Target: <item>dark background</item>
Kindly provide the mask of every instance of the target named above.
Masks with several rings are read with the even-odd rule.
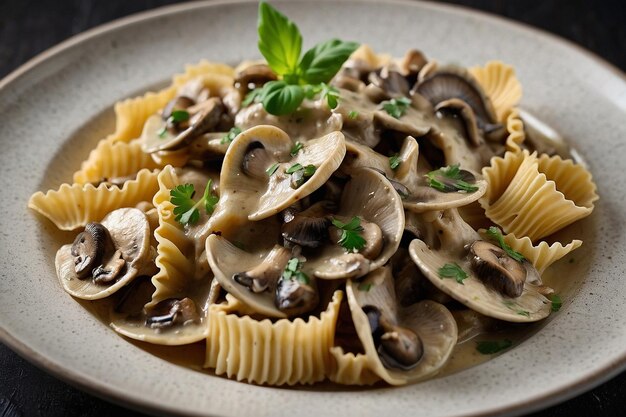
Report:
[[[35,55],[71,36],[103,23],[134,13],[177,2],[173,0],[39,0],[0,0],[0,79]],[[510,18],[560,35],[596,53],[626,72],[626,2],[615,0],[590,1],[544,0],[451,0],[440,2],[467,6]],[[108,416],[139,417],[143,415],[116,406],[75,389],[29,364],[0,343],[0,417],[32,416],[63,417],[83,416],[100,417]],[[534,417],[566,417],[579,416],[610,417],[626,415],[626,371],[612,380],[587,393],[562,404],[532,415]]]

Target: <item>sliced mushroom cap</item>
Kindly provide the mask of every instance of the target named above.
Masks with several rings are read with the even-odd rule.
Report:
[[[83,261],[86,254],[94,254],[80,243],[81,239],[77,238],[74,244],[63,245],[57,253],[55,263],[58,277],[64,289],[73,296],[82,299],[93,300],[107,297],[131,282],[135,277],[143,273],[154,272],[153,254],[149,247],[151,239],[149,222],[146,216],[141,210],[133,208],[121,208],[110,213],[101,221],[101,227],[108,231],[110,241],[100,255],[96,257],[97,261],[91,265],[88,276],[84,276],[85,264],[78,262],[82,279],[78,277],[76,260],[80,257]],[[88,229],[92,231],[83,236],[102,236],[102,231],[96,232],[100,227],[91,225]],[[99,238],[93,239],[96,243]]]
[[[210,235],[206,243],[208,260],[215,277],[223,288],[239,300],[247,305],[257,312],[266,316],[280,318],[287,317],[287,313],[276,306],[275,301],[275,294],[279,279],[291,256],[290,251],[278,245],[268,252],[262,253],[249,253],[240,249],[221,236]]]
[[[450,99],[460,99],[467,103],[473,110],[477,118],[481,120],[485,123],[496,123],[497,119],[492,103],[473,76],[464,68],[454,66],[440,66],[428,72],[415,86],[413,91],[428,99],[433,106]]]
[[[486,284],[483,279],[479,278],[471,263],[471,256],[468,252],[469,245],[480,239],[480,235],[462,220],[455,209],[443,211],[441,216],[437,216],[429,225],[433,230],[429,235],[432,241],[428,243],[419,239],[413,240],[409,247],[409,253],[422,272],[431,282],[434,286],[470,308],[484,315],[509,322],[533,322],[544,318],[550,314],[551,302],[537,291],[535,287],[528,283],[524,283],[521,295],[515,298],[502,294]],[[440,277],[439,271],[445,264],[456,263],[467,274],[467,278],[462,279],[462,284],[453,278]]]
[[[471,265],[477,276],[494,289],[504,295],[514,298],[518,297],[522,294],[526,277],[526,269],[522,263],[512,258],[500,247],[486,241],[478,240],[471,244],[469,251],[471,255]]]
[[[420,51],[416,49],[409,49],[405,54],[400,64],[400,68],[402,72],[405,76],[410,77],[416,78],[420,71],[428,62],[426,56]]]
[[[467,137],[472,145],[478,146],[484,141],[479,131],[478,125],[473,111],[469,104],[462,100],[457,98],[452,98],[436,104],[435,110],[444,113],[442,114],[451,113],[460,116],[464,123]]]
[[[207,316],[210,305],[217,302],[221,288],[217,280],[209,278],[195,283],[194,288],[185,290],[186,294],[181,293],[175,297],[163,300],[157,304],[144,308],[144,305],[150,301],[155,288],[148,277],[137,280],[124,290],[123,301],[111,312],[110,325],[116,332],[132,339],[154,344],[175,346],[191,344],[205,339],[208,333]]]
[[[359,282],[350,279],[346,285],[348,301],[357,333],[374,372],[392,385],[400,385],[424,379],[437,373],[446,363],[457,341],[457,329],[455,320],[449,311],[442,305],[432,301],[423,301],[404,308],[399,308],[394,288],[394,280],[389,267],[381,267]]]
[[[107,229],[99,223],[92,222],[85,225],[85,230],[77,235],[71,248],[71,255],[75,257],[74,261],[77,277],[81,279],[90,276],[92,271],[102,256],[109,238]]]
[[[320,297],[316,285],[315,280],[305,276],[298,277],[300,278],[293,277],[287,278],[281,277],[278,282],[275,295],[275,306],[286,314],[291,317],[299,315],[313,310],[318,305]]]
[[[235,77],[235,86],[243,97],[250,91],[262,86],[267,82],[277,80],[277,76],[267,64],[253,64],[239,71]]]
[[[345,154],[345,144],[342,133],[336,132],[306,142],[303,147],[293,158],[290,154],[293,143],[286,133],[276,127],[264,125],[255,127],[243,132],[231,144],[226,154],[221,172],[220,193],[220,200],[210,221],[208,232],[220,232],[228,239],[238,226],[248,221],[258,221],[274,215],[307,196],[323,185],[330,177],[340,164]],[[304,167],[313,166],[314,170],[304,183],[295,190],[291,185],[291,175],[286,172],[297,165]],[[278,164],[269,171],[273,164]],[[249,152],[255,153],[253,158]]]
[[[401,73],[386,66],[378,70],[369,73],[368,78],[369,82],[383,90],[387,98],[396,97],[405,97],[409,95],[410,86],[407,80]]]
[[[185,109],[189,114],[189,121],[184,124],[184,128],[181,132],[175,127],[168,126],[168,122],[163,120],[160,116],[156,115],[149,117],[144,126],[141,138],[143,151],[147,153],[169,150],[174,150],[186,145],[193,139],[209,131],[217,126],[224,111],[224,107],[220,98],[213,97]]]
[[[285,222],[281,228],[281,234],[286,243],[290,245],[297,245],[310,248],[316,248],[328,241],[329,236],[328,229],[331,223],[329,216],[330,209],[334,208],[334,203],[324,200],[313,205],[306,210],[299,212],[290,212],[283,216]]]
[[[399,246],[404,228],[404,212],[401,199],[385,176],[374,170],[363,168],[355,171],[351,180],[345,185],[337,214],[338,218],[351,219],[356,216],[360,218],[364,223],[373,223],[380,229],[382,237],[382,247],[379,254],[372,259],[368,259],[361,253],[347,253],[343,247],[337,244],[324,246],[319,251],[309,257],[303,268],[308,275],[326,279],[333,279],[358,277],[385,264],[395,252]],[[378,233],[373,233],[371,239],[378,239]]]

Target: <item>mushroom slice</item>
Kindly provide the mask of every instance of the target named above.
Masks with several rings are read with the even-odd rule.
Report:
[[[368,79],[373,85],[383,90],[387,97],[405,97],[409,95],[410,86],[405,77],[399,72],[389,68],[388,65],[370,73],[369,72]]]
[[[208,332],[207,322],[209,306],[217,302],[221,288],[217,280],[209,278],[195,283],[194,287],[174,297],[164,300],[149,308],[143,306],[150,301],[155,288],[147,277],[135,281],[128,287],[110,317],[110,325],[116,332],[132,339],[154,344],[176,346],[194,343],[206,339]]]
[[[268,252],[262,253],[249,253],[240,249],[221,236],[212,235],[207,239],[206,248],[208,260],[217,280],[224,289],[258,313],[271,317],[283,318],[287,317],[287,313],[275,305],[275,293],[277,289],[279,280],[291,256],[291,252],[283,247],[277,245]]]
[[[478,240],[471,244],[469,251],[472,257],[471,264],[478,277],[497,291],[509,297],[516,298],[522,294],[527,275],[526,269],[522,263],[512,258],[501,248],[489,242]]]
[[[329,236],[328,231],[331,221],[329,217],[330,209],[334,207],[334,203],[324,200],[314,204],[307,209],[301,212],[292,212],[287,210],[283,217],[285,222],[281,228],[281,234],[286,244],[293,245],[298,245],[303,247],[314,248],[318,247],[327,241]]]
[[[150,116],[144,126],[141,138],[142,148],[144,152],[149,153],[167,150],[173,150],[187,144],[196,137],[213,129],[220,121],[221,116],[224,111],[224,107],[220,98],[213,97],[194,105],[186,109],[189,114],[189,120],[178,126],[168,126],[168,121],[157,115]],[[177,131],[180,126],[186,126],[182,131]]]
[[[434,375],[445,365],[457,341],[457,326],[452,314],[441,304],[431,301],[422,301],[404,308],[399,307],[394,288],[394,281],[390,267],[385,266],[373,271],[361,281],[348,280],[346,287],[347,296],[354,324],[371,368],[379,376],[392,385],[401,385],[418,381]]]
[[[451,99],[445,100],[435,105],[435,110],[445,114],[448,113],[458,114],[464,122],[466,134],[471,144],[478,146],[484,141],[479,131],[475,115],[469,104],[462,100],[457,98],[453,98]]]
[[[73,296],[82,299],[93,300],[107,297],[131,282],[135,277],[141,274],[154,272],[153,254],[150,248],[150,227],[147,217],[141,210],[133,208],[122,208],[109,213],[102,221],[100,226],[88,225],[85,231],[78,236],[74,243],[62,246],[57,253],[55,263],[58,277],[64,289]],[[85,262],[85,257],[95,254],[96,262]],[[94,253],[91,249],[88,242],[93,242],[98,247]],[[106,233],[108,243],[102,244]],[[85,242],[81,244],[81,236],[85,238]],[[85,270],[89,270],[89,274],[85,275]]]
[[[228,149],[221,169],[220,201],[212,218],[215,223],[211,225],[216,232],[223,226],[222,217],[229,218],[234,210],[241,217],[253,221],[258,221],[276,214],[315,191],[325,183],[339,166],[345,154],[345,142],[341,132],[334,132],[322,137],[307,141],[299,152],[293,157],[289,154],[294,144],[284,131],[273,126],[263,125],[252,128],[241,133]],[[302,170],[307,177],[305,181],[295,189],[292,185],[292,175]]]
[[[450,99],[459,99],[467,103],[472,109],[477,118],[481,120],[485,124],[497,122],[496,114],[490,99],[489,99],[473,76],[464,68],[456,66],[439,66],[429,72],[414,86],[413,91],[426,98],[430,101],[433,106]]]
[[[249,66],[248,66],[238,72],[235,76],[235,86],[243,97],[249,92],[264,85],[267,82],[277,80],[277,76],[267,64],[254,64]]]
[[[464,222],[455,209],[440,212],[434,219],[424,218],[424,222],[430,223],[429,227],[433,229],[428,235],[431,241],[427,244],[424,240],[416,239],[412,241],[409,247],[410,256],[424,274],[435,287],[477,312],[490,317],[511,322],[531,322],[541,320],[550,314],[551,302],[538,291],[536,286],[528,282],[524,282],[521,294],[517,297],[511,297],[496,290],[478,275],[483,270],[477,271],[472,265],[472,256],[469,252],[469,247],[475,242],[481,240],[480,235]],[[445,264],[457,264],[468,277],[456,279],[440,276],[440,270]]]
[[[85,225],[85,230],[77,235],[71,247],[71,255],[75,257],[74,261],[77,277],[81,279],[88,277],[95,266],[100,259],[106,247],[106,243],[109,238],[107,229],[99,223],[92,222]]]
[[[405,76],[410,77],[416,78],[420,71],[428,62],[426,56],[420,51],[416,49],[409,49],[405,54],[400,64],[400,68],[402,72]]]
[[[413,97],[411,106],[407,107],[403,115],[399,118],[395,118],[384,110],[380,109],[374,112],[374,118],[377,124],[381,129],[390,130],[415,137],[420,137],[425,135],[430,131],[432,126],[435,124],[434,117],[430,112],[425,112],[420,109],[421,103],[417,97]]]
[[[376,226],[365,230],[360,234],[366,241],[366,247],[370,249],[364,253],[349,253],[335,241],[333,245],[325,245],[315,253],[307,256],[308,260],[303,266],[303,270],[310,276],[326,279],[334,279],[359,277],[385,264],[395,252],[399,246],[404,228],[404,212],[400,198],[389,181],[384,175],[372,169],[362,168],[354,171],[353,176],[344,188],[336,218],[348,220],[358,216],[363,225],[372,224]],[[381,248],[376,249],[377,244],[382,244]],[[370,259],[363,255],[370,255]],[[380,252],[375,256],[371,255]]]

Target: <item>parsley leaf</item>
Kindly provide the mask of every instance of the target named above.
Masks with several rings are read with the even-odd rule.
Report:
[[[457,283],[464,285],[463,282],[467,277],[468,279],[468,274],[456,263],[447,263],[439,269],[438,273],[441,279],[448,278],[454,278]]]
[[[401,118],[405,114],[411,103],[411,100],[405,97],[398,98],[394,98],[388,101],[381,102],[382,107],[388,114],[397,119]]]
[[[330,109],[334,109],[337,107],[339,98],[340,97],[339,92],[335,87],[330,86],[325,83],[322,83],[321,97],[326,100],[327,104]]]
[[[291,187],[295,189],[299,188],[306,181],[315,174],[317,168],[314,165],[310,164],[306,166],[302,166],[299,162],[286,169],[285,173],[292,175],[291,180]]]
[[[266,111],[271,114],[276,115],[283,115],[293,113],[304,100],[304,89],[299,85],[288,84],[283,80],[279,80],[277,81],[270,81],[263,86],[263,90],[261,100]]]
[[[353,42],[346,42],[336,39],[332,39],[325,42],[320,43],[314,46],[305,53],[299,63],[299,67],[304,81],[311,84],[315,84],[329,81],[339,70],[341,66],[358,47],[360,44]]]
[[[188,111],[184,110],[174,110],[168,119],[171,123],[178,123],[187,121],[190,119],[190,115]]]
[[[508,308],[516,313],[516,314],[521,315],[526,317],[530,317],[530,312],[519,308],[519,306],[515,303],[511,301],[505,300],[507,301],[503,301],[503,305],[504,305]]]
[[[397,169],[402,162],[401,158],[397,155],[392,155],[394,156],[389,157],[389,164],[391,169],[393,170]]]
[[[283,279],[293,279],[297,280],[302,283],[308,285],[310,282],[310,277],[300,270],[303,262],[296,257],[292,257],[288,262],[282,274]]]
[[[429,172],[426,176],[428,180],[428,185],[442,192],[454,192],[458,191],[471,192],[477,191],[478,187],[469,183],[468,181],[476,181],[473,175],[467,171],[459,169],[459,164],[454,164],[454,165]]]
[[[300,170],[303,170],[303,166],[299,163],[297,163],[289,167],[285,172],[288,174],[292,174]]]
[[[363,230],[361,224],[361,220],[358,216],[354,216],[348,223],[344,223],[332,217],[332,224],[342,231],[341,237],[337,243],[346,249],[351,252],[356,252],[360,250],[365,246],[366,241],[360,234]]]
[[[480,353],[486,355],[494,354],[511,347],[513,343],[510,339],[507,339],[499,341],[481,341],[477,342],[476,350]]]
[[[348,113],[348,118],[349,118],[353,120],[357,118],[359,114],[358,112],[359,111],[353,110]]]
[[[560,296],[556,294],[551,294],[549,298],[552,304],[551,308],[552,312],[557,312],[561,309],[562,305],[562,301]]]
[[[371,289],[372,285],[371,283],[360,283],[357,288],[361,291],[367,292]]]
[[[293,146],[290,151],[290,155],[293,157],[295,157],[303,147],[303,145],[301,142],[297,141]]]
[[[521,263],[525,258],[522,254],[512,249],[504,240],[504,238],[499,228],[492,226],[490,226],[486,233],[491,239],[496,240],[501,248],[512,258]]]
[[[274,163],[274,164],[270,166],[270,167],[266,169],[266,174],[267,172],[268,176],[272,176],[275,173],[279,166],[279,163]]]
[[[235,127],[231,128],[229,132],[221,139],[220,143],[223,144],[231,143],[235,138],[238,135],[243,131],[240,128],[235,126]]]
[[[263,1],[259,4],[258,15],[258,36],[259,34],[258,46],[259,50],[266,60],[273,71],[278,74],[295,74],[301,52],[302,42],[302,36],[297,26],[284,15],[268,4]]]
[[[194,224],[198,222],[200,215],[198,208],[204,206],[206,213],[209,214],[213,213],[215,206],[220,198],[213,194],[212,189],[212,180],[209,180],[202,197],[197,203],[193,198],[195,194],[195,190],[193,184],[183,184],[176,187],[170,191],[170,202],[175,206],[173,212],[175,216],[175,220],[184,225]]]

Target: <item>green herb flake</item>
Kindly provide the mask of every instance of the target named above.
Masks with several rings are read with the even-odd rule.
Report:
[[[286,170],[285,173],[290,174],[292,174],[296,172],[304,169],[304,167],[299,163],[297,163],[293,165]]]
[[[477,191],[479,187],[473,185],[468,181],[475,181],[473,175],[467,171],[459,169],[459,163],[445,168],[441,168],[430,172],[426,175],[429,186],[442,192],[473,192]]]
[[[457,283],[464,285],[463,281],[468,278],[468,274],[456,263],[447,263],[440,268],[439,267],[438,273],[441,279],[447,278],[451,278],[455,279]]]
[[[406,112],[411,104],[411,100],[405,97],[398,98],[394,98],[388,101],[381,102],[382,107],[388,114],[397,119],[400,119]]]
[[[485,355],[489,355],[494,354],[507,349],[513,345],[512,341],[508,339],[496,341],[481,341],[477,342],[476,348],[478,352]]]
[[[316,171],[316,169],[315,165],[309,164],[303,168],[303,173],[304,177],[310,177],[314,175]]]
[[[361,225],[361,220],[358,216],[354,216],[348,223],[344,223],[337,219],[332,218],[332,224],[342,231],[341,237],[337,243],[350,252],[356,252],[362,249],[366,245],[366,240],[361,235],[363,228]]]
[[[389,158],[389,164],[391,169],[394,170],[398,168],[402,162],[402,160],[398,155],[394,155],[390,157]]]
[[[372,284],[370,283],[360,283],[357,288],[358,288],[359,291],[369,292],[372,287]]]
[[[175,220],[184,225],[194,224],[197,223],[200,217],[199,208],[203,206],[207,214],[212,214],[220,198],[213,194],[212,187],[212,180],[209,180],[202,197],[197,203],[193,198],[195,194],[195,190],[193,184],[183,184],[176,187],[170,191],[170,202],[175,206],[173,212],[175,216]]]
[[[167,127],[165,126],[164,126],[156,132],[159,138],[164,138],[166,135],[167,131]]]
[[[240,128],[235,126],[236,127],[231,128],[229,132],[224,136],[222,138],[220,142],[222,144],[230,144],[242,131]]]
[[[310,278],[305,273],[301,271],[302,262],[296,257],[292,257],[288,262],[282,274],[282,279],[294,279],[304,284],[308,285],[310,282]]]
[[[264,92],[264,90],[261,86],[261,88],[257,88],[249,92],[248,93],[242,102],[242,107],[246,107],[253,103],[254,102],[258,102],[262,101],[262,97]]]
[[[187,121],[190,119],[190,115],[188,111],[184,110],[176,110],[171,113],[171,114],[168,120],[169,120],[174,123],[178,123]]]
[[[348,118],[353,120],[357,118],[359,114],[358,111],[354,110],[353,110],[348,113]]]
[[[270,167],[266,169],[266,174],[267,172],[268,176],[272,176],[275,173],[279,166],[279,163],[274,163],[274,164],[270,166]]]
[[[552,304],[551,308],[552,312],[557,312],[561,309],[562,305],[562,300],[560,296],[556,294],[551,294],[549,298]]]
[[[505,300],[507,301],[503,301],[503,305],[504,305],[508,308],[513,311],[517,314],[526,317],[530,317],[530,312],[522,309],[515,303],[511,301]]]
[[[303,149],[303,144],[299,141],[295,143],[291,149],[290,154],[293,158],[294,157],[299,153],[299,151]]]
[[[525,261],[525,257],[520,253],[512,249],[505,241],[500,229],[492,225],[486,232],[487,236],[493,240],[497,241],[500,247],[512,258],[519,262]]]

